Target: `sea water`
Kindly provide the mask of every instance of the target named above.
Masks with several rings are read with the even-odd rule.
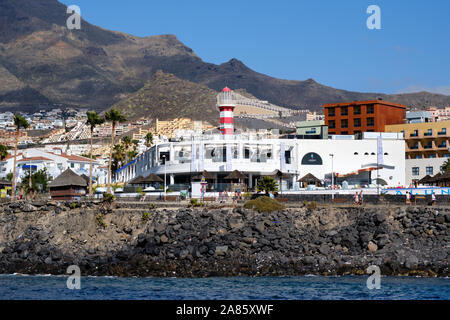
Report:
[[[0,275],[0,299],[11,300],[21,299],[28,300],[60,300],[108,299],[121,300],[201,300],[205,299],[220,300],[263,299],[316,300],[320,299],[335,300],[356,300],[407,299],[446,300],[450,299],[450,278],[391,277],[382,277],[380,289],[368,289],[366,276],[344,276],[336,277],[314,276],[288,277],[258,277],[254,278],[244,277],[214,278],[132,278],[106,277],[82,277],[80,290],[71,290],[67,288],[67,276],[54,276]]]

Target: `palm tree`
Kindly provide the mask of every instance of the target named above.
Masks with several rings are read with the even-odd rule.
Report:
[[[111,164],[112,171],[116,171],[118,169],[124,164],[125,160],[125,152],[124,148],[122,144],[117,144],[113,146],[112,162],[112,166]]]
[[[117,123],[121,123],[127,121],[126,117],[118,110],[117,110],[113,108],[109,111],[105,113],[105,117],[106,121],[111,122],[112,126],[112,134],[109,160],[108,171],[107,192],[111,194],[111,171],[112,153],[114,144],[115,132],[115,128]]]
[[[24,129],[29,128],[29,124],[27,120],[23,117],[19,115],[15,115],[14,118],[14,124],[16,127],[16,135],[15,139],[14,158],[13,174],[12,183],[12,193],[11,197],[13,203],[16,199],[15,191],[16,187],[16,179],[17,153],[18,141],[20,133],[20,129],[22,128]]]
[[[8,150],[9,148],[7,146],[0,144],[0,161],[3,161],[8,155]]]
[[[264,176],[263,178],[258,181],[257,187],[257,191],[259,192],[264,191],[266,195],[269,195],[269,192],[274,192],[278,191],[277,183],[275,179],[271,177],[268,176]]]
[[[122,136],[121,142],[124,148],[126,159],[125,157],[125,162],[127,162],[131,159],[128,156],[128,152],[133,143],[132,142],[131,138],[128,136],[124,136],[123,138]]]
[[[89,198],[92,198],[92,174],[93,158],[92,154],[93,144],[93,135],[95,127],[105,122],[105,119],[98,114],[94,111],[89,111],[88,110],[87,115],[88,121],[87,119],[86,125],[90,126],[91,133],[90,150],[90,160],[89,181]]]
[[[442,167],[442,172],[445,172],[443,173],[450,171],[450,158],[446,160],[446,163],[445,161]]]
[[[153,136],[151,132],[148,132],[145,137],[145,144],[148,149],[153,143]]]

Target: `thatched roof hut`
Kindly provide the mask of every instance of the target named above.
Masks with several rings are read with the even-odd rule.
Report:
[[[228,180],[238,180],[247,179],[247,176],[246,176],[241,172],[239,170],[235,170],[232,172],[223,179]]]
[[[201,180],[203,176],[206,180],[210,180],[214,179],[214,175],[211,173],[205,170],[203,170],[203,172],[197,174],[193,176],[192,175],[192,180]]]
[[[133,185],[140,185],[145,183],[143,178],[142,175],[139,175],[139,176],[135,178],[128,182],[128,184]]]
[[[433,182],[431,181],[432,177],[429,175],[427,175],[418,181],[421,184],[425,184]]]
[[[88,183],[83,177],[79,176],[74,172],[70,169],[68,169],[65,171],[49,184],[50,193],[53,200],[79,200],[81,197],[86,195],[86,192]]]
[[[89,183],[90,179],[87,175],[83,174],[80,176],[84,179],[85,179],[86,182],[89,186]]]
[[[150,175],[142,179],[143,183],[147,184],[154,183],[161,183],[165,181],[157,175],[153,173],[150,174]]]
[[[281,171],[277,169],[268,176],[270,176],[276,179],[280,179],[289,178],[290,176],[290,174],[284,173]]]
[[[308,185],[320,185],[322,184],[320,179],[319,179],[310,173],[309,173],[303,177],[302,178],[298,180],[298,182],[305,183]]]
[[[12,186],[12,182],[7,180],[0,180],[0,188],[2,188]]]

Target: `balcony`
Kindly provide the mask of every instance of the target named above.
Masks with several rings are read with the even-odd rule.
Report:
[[[433,149],[433,144],[427,144],[426,146],[425,144],[423,148],[426,149]]]

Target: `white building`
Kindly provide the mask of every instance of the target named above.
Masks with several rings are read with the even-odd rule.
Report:
[[[224,177],[236,169],[248,176],[248,187],[254,187],[260,177],[271,174],[277,169],[291,176],[284,183],[283,190],[295,190],[299,188],[297,180],[309,173],[329,184],[332,171],[338,176],[338,182],[346,181],[350,184],[367,184],[377,177],[376,167],[381,168],[378,172],[379,177],[389,186],[394,187],[405,185],[405,144],[403,138],[398,135],[387,134],[383,133],[382,146],[383,165],[377,162],[377,136],[382,133],[372,133],[361,140],[356,140],[351,136],[347,136],[345,140],[339,138],[323,140],[315,139],[274,139],[267,136],[255,134],[225,135],[200,135],[186,138],[180,142],[159,142],[153,147],[116,172],[116,182],[126,182],[140,175],[146,177],[152,172],[162,177],[166,175],[168,184],[188,184],[192,175],[205,170],[214,175],[214,183],[216,190],[220,190],[227,182]]]
[[[68,168],[80,175],[84,174],[89,176],[90,160],[91,159],[76,155],[64,153],[59,149],[53,149],[52,152],[34,148],[23,150],[18,150],[17,158],[18,176],[18,183],[26,175],[28,175],[30,170],[33,172],[46,168],[48,173],[54,178],[58,176]],[[13,155],[8,155],[0,164],[0,179],[5,179],[8,173],[12,173],[14,164],[14,159]],[[93,161],[93,177],[98,179],[101,184],[105,179],[108,170],[101,168],[101,163],[96,161]]]

